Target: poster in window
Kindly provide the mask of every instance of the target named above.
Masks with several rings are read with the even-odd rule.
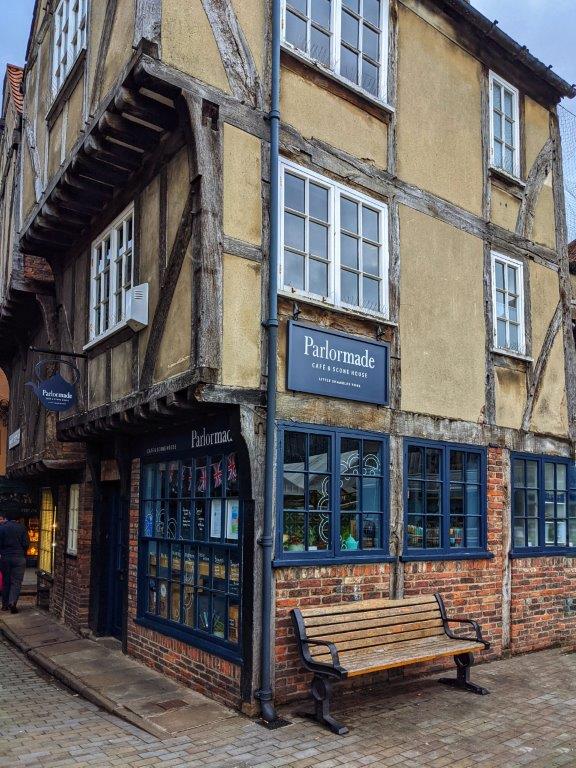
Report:
[[[222,521],[222,503],[221,499],[213,499],[211,503],[210,537],[212,538],[221,539]]]
[[[239,499],[226,499],[226,540],[238,540],[239,520]]]

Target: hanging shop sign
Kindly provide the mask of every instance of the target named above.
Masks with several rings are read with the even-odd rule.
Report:
[[[63,412],[73,407],[77,401],[76,386],[80,378],[80,373],[77,367],[69,361],[55,358],[40,360],[35,367],[36,382],[27,382],[25,386],[30,386],[41,404],[49,411]],[[61,365],[67,366],[72,375],[72,381],[68,381],[58,372],[46,379],[42,378],[48,366]]]
[[[374,341],[291,320],[288,331],[287,389],[291,390],[356,401],[384,405],[388,404],[389,348],[388,343]]]

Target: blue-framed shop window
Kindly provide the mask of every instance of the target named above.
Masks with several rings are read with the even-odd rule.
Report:
[[[279,427],[278,476],[277,488],[278,530],[276,557],[278,563],[309,563],[332,561],[347,562],[361,560],[379,561],[388,559],[389,481],[389,450],[388,437],[382,434],[303,424],[281,423]]]
[[[511,455],[512,513],[512,553],[517,556],[528,556],[554,554],[565,554],[576,555],[576,478],[573,464],[566,458],[522,453],[515,453]]]
[[[486,449],[474,446],[409,439],[405,441],[404,460],[405,532],[404,559],[444,559],[476,557],[486,555],[487,530],[486,511]]]
[[[140,496],[141,510],[139,548],[139,589],[138,618],[141,623],[231,659],[240,658],[241,594],[241,556],[242,502],[240,498],[237,453],[231,452],[197,456],[180,454],[161,461],[143,463]]]

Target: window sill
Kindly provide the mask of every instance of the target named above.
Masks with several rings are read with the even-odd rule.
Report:
[[[133,336],[135,332],[130,327],[127,320],[122,322],[109,329],[104,333],[88,342],[83,348],[83,352],[88,352],[99,348],[97,352],[102,352],[112,346],[115,346],[123,341],[127,340]],[[114,337],[114,343],[109,342]]]
[[[291,558],[285,556],[274,559],[272,565],[275,569],[295,567],[313,567],[324,566],[329,567],[334,565],[372,563],[386,563],[393,562],[396,558],[383,552],[375,553],[363,554],[351,556],[324,557],[312,556],[303,556]]]
[[[494,554],[484,550],[476,551],[451,552],[431,553],[418,553],[402,555],[400,558],[401,562],[422,562],[429,561],[433,562],[444,561],[471,560],[488,560],[494,558]]]
[[[316,61],[297,51],[283,41],[281,45],[282,64],[287,68],[314,82],[319,86],[354,104],[378,119],[384,122],[388,123],[395,111],[393,107],[382,100],[375,97]]]
[[[398,327],[398,323],[390,320],[384,315],[358,310],[336,305],[320,299],[316,299],[304,294],[297,292],[291,292],[283,289],[278,292],[279,296],[294,302],[321,308],[336,313],[357,318],[363,320],[368,320],[380,324],[393,327]]]
[[[152,619],[144,616],[134,619],[135,624],[174,638],[208,653],[227,660],[238,665],[242,665],[242,658],[239,652],[225,645],[221,645],[199,635],[172,625],[167,621],[160,619]]]
[[[521,198],[527,184],[519,178],[509,173],[502,169],[495,166],[490,166],[489,171],[489,175],[492,180],[499,182],[505,189],[507,191]]]
[[[503,349],[497,348],[491,348],[490,351],[491,353],[500,357],[508,358],[521,361],[528,363],[533,363],[533,358],[524,354],[510,350]]]
[[[510,559],[523,559],[532,558],[555,557],[561,557],[576,558],[576,548],[552,548],[545,550],[539,548],[535,548],[534,551],[528,550],[524,550],[514,551],[509,554]]]
[[[83,73],[86,59],[86,48],[83,48],[78,55],[71,69],[54,97],[46,116],[46,121],[50,130],[63,108],[65,103],[70,97],[72,93]]]

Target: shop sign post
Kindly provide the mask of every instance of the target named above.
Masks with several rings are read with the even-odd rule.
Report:
[[[389,345],[385,342],[380,342],[290,320],[288,332],[287,388],[291,390],[380,405],[388,405]]]

